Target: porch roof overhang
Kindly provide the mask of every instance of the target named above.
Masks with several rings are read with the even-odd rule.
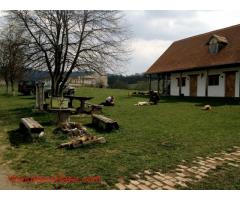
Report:
[[[175,70],[167,70],[152,72],[146,72],[143,74],[148,75],[163,74],[174,73],[183,72],[192,71],[207,70],[214,69],[218,69],[234,67],[240,67],[240,62],[236,63],[228,63],[220,65],[216,65],[202,66],[189,68],[188,66],[187,68],[183,67],[179,68]]]

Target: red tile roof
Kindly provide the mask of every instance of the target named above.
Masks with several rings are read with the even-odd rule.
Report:
[[[226,28],[198,35],[177,41],[174,42],[153,64],[147,71],[146,74],[169,72],[185,70],[191,70],[201,68],[207,68],[219,66],[229,64],[235,64],[240,63],[240,24]],[[216,54],[212,54],[209,52],[208,45],[209,39],[215,35],[218,39],[223,40],[228,43]]]

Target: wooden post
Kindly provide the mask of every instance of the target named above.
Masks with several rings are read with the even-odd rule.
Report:
[[[36,84],[36,100],[35,107],[40,110],[43,111],[43,106],[45,102],[43,101],[45,101],[44,92],[44,82],[40,81],[39,80]]]
[[[151,73],[149,76],[149,90],[150,92],[152,87],[151,86]]]
[[[205,96],[208,97],[208,68],[206,71],[206,81],[205,92]]]
[[[180,72],[179,85],[179,96],[181,96],[182,92],[182,72]]]
[[[160,74],[157,74],[158,78],[157,82],[158,80],[157,84],[158,96],[160,93],[160,84],[159,86],[160,82]]]
[[[162,95],[166,94],[165,93],[165,74],[163,74],[162,77]]]
[[[240,99],[240,71],[238,71],[239,77],[239,96],[238,96]]]

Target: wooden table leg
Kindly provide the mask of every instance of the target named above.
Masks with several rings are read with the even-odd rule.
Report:
[[[69,100],[68,106],[69,108],[73,108],[72,101],[73,103],[73,99],[71,97]]]
[[[81,100],[80,107],[82,111],[84,111],[85,103],[85,101],[83,100]]]
[[[80,107],[77,108],[77,113],[84,113],[85,103],[85,101],[84,100],[80,100]]]

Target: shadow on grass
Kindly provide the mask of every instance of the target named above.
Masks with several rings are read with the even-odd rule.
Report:
[[[18,116],[25,117],[32,116],[30,117],[38,116],[42,116],[50,114],[48,113],[42,112],[38,112],[32,111],[32,107],[24,107],[20,108],[15,108],[8,111]]]
[[[233,105],[240,105],[240,101],[239,98],[227,98],[209,97],[161,97],[161,99],[160,103],[195,103],[196,106],[203,106],[207,104],[211,105],[212,106],[216,106]]]
[[[32,141],[31,135],[25,132],[20,131],[19,129],[14,129],[16,130],[12,130],[7,132],[8,134],[9,140],[11,145],[13,146],[17,146],[17,147],[21,145],[22,144],[28,144],[32,143],[33,139]]]
[[[33,100],[35,100],[35,96],[31,96],[23,95],[17,95],[21,98],[20,99]]]
[[[53,126],[57,123],[53,120],[48,120],[50,121],[45,121],[41,122],[41,125],[44,126]]]
[[[99,127],[96,127],[98,126],[91,124],[93,123],[87,123],[89,124],[84,124],[84,126],[87,126],[85,127],[93,129],[98,133],[102,134],[107,133],[108,134],[113,133],[117,133],[118,129],[112,128],[114,129],[105,129],[105,130]]]
[[[42,112],[34,111],[33,112],[32,107],[22,107],[20,108],[16,108],[6,111],[10,114],[8,115],[15,116],[17,118],[31,117],[43,118],[43,119],[50,116],[51,114],[46,112]],[[43,122],[47,125],[51,125],[52,121],[46,121],[48,122]]]

